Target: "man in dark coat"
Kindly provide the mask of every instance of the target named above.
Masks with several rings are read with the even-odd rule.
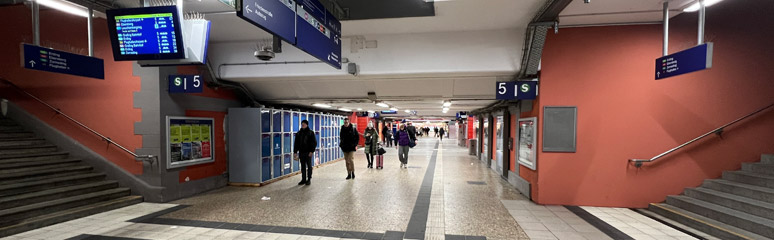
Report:
[[[351,121],[347,118],[344,119],[344,124],[341,128],[340,133],[340,147],[344,155],[346,166],[348,173],[347,180],[355,178],[354,169],[354,154],[356,150],[357,146],[359,142],[359,134],[350,122]]]
[[[410,121],[408,124],[407,130],[412,141],[416,141],[417,139],[417,130],[415,126],[414,127]]]
[[[303,120],[301,123],[301,129],[297,132],[295,136],[294,149],[294,154],[296,154],[296,158],[300,161],[302,177],[302,181],[297,184],[301,185],[310,185],[311,181],[313,168],[312,163],[312,159],[317,146],[317,143],[315,133],[309,129],[307,120]]]

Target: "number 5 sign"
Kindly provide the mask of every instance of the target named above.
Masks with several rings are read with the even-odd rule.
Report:
[[[169,75],[169,93],[203,93],[203,83],[199,75]]]
[[[513,100],[517,99],[522,100],[527,100],[536,99],[538,92],[538,88],[537,81],[511,81],[507,82],[497,82],[496,99],[501,100]]]

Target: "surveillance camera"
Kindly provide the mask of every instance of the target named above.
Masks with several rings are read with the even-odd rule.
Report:
[[[584,3],[590,3],[591,0],[584,0]]]
[[[275,57],[275,54],[271,51],[265,50],[261,50],[259,51],[255,51],[254,54],[255,57],[263,61],[269,61]]]

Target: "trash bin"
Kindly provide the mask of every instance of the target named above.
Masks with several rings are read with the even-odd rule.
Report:
[[[477,149],[477,139],[470,139],[468,145],[469,151],[469,155],[474,156],[476,155]]]

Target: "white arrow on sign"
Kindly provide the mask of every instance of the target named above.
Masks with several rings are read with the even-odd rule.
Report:
[[[657,77],[660,77],[660,72],[657,72]]]
[[[249,9],[249,5],[245,6],[245,9],[248,14],[252,12],[253,11]]]
[[[30,61],[29,62],[32,68],[33,66],[34,68],[35,63],[36,62],[32,60]]]

